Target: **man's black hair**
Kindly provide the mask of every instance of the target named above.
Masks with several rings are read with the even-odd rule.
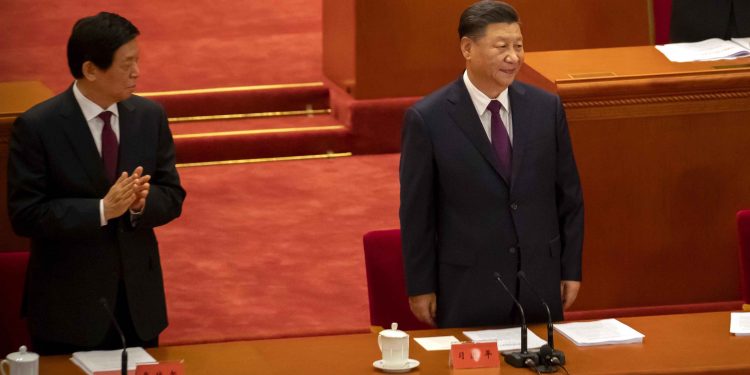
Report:
[[[494,23],[519,23],[519,18],[518,14],[514,8],[505,2],[492,0],[484,0],[475,3],[468,7],[461,15],[458,30],[459,38],[467,37],[474,38],[483,36],[486,30],[487,25]]]
[[[97,15],[83,18],[77,21],[74,25],[67,47],[68,66],[73,76],[77,79],[83,78],[82,66],[84,62],[90,61],[103,70],[109,69],[112,65],[115,52],[123,45],[131,41],[139,35],[139,30],[128,20],[114,13],[102,12]]]

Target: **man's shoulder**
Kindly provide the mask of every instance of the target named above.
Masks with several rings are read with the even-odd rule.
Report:
[[[456,90],[466,90],[461,79],[459,79],[451,82],[425,96],[413,105],[412,108],[422,111],[430,111],[445,106],[445,100],[455,95]]]
[[[555,94],[533,85],[516,80],[511,85],[511,90],[516,92],[535,101],[543,100],[541,101],[553,101],[553,102],[558,100],[558,95]]]
[[[33,106],[18,117],[31,118],[35,118],[41,116],[46,116],[59,113],[63,109],[62,106],[67,101],[67,96],[73,94],[66,90],[47,99]]]
[[[136,108],[140,110],[163,112],[164,110],[161,104],[155,101],[141,96],[135,95],[131,95],[129,98],[121,102],[122,104]]]

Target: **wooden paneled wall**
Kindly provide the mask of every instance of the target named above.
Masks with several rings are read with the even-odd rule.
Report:
[[[434,1],[430,0],[323,0],[323,7],[323,64],[324,74],[333,82],[347,91],[356,99],[366,99],[425,95],[457,77],[463,69],[464,63],[458,48],[457,27],[461,12],[475,0]],[[520,13],[526,51],[537,51],[643,45],[652,43],[651,0],[509,0]]]

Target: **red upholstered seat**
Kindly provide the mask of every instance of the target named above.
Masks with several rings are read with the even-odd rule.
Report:
[[[380,326],[389,328],[392,322],[397,322],[401,330],[427,329],[432,327],[417,320],[410,310],[405,286],[400,229],[391,230],[373,231],[365,234],[363,238],[370,310],[370,321],[372,325]]]
[[[750,210],[743,210],[738,212],[736,216],[737,221],[739,244],[740,281],[741,280],[742,299],[746,304],[750,304]]]
[[[0,252],[0,357],[4,358],[6,354],[17,351],[21,345],[31,346],[26,320],[21,318],[21,305],[29,252]]]

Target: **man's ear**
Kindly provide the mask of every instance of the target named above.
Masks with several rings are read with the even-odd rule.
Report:
[[[470,60],[471,58],[472,50],[474,43],[474,41],[470,38],[465,36],[461,38],[460,42],[460,46],[461,52],[463,56],[466,60]]]
[[[95,81],[99,70],[93,62],[89,61],[85,61],[82,66],[82,72],[84,76],[85,79],[89,81]]]

